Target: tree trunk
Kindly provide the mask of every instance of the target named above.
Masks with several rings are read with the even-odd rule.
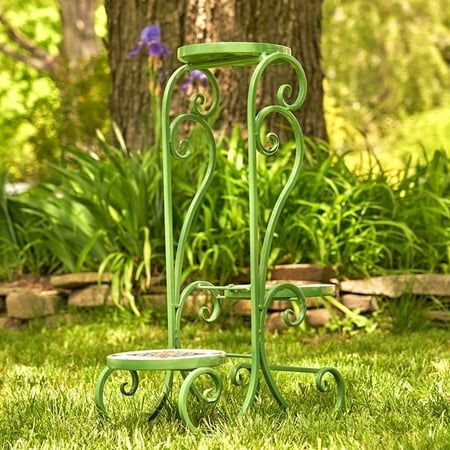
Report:
[[[290,46],[293,56],[299,59],[307,75],[308,87],[308,96],[298,115],[305,134],[327,140],[327,135],[323,111],[323,74],[320,62],[321,16],[322,0],[262,0],[188,0],[188,13],[186,23],[192,25],[186,29],[185,43],[220,41],[253,41],[274,43]],[[246,98],[250,71],[244,70],[222,69],[219,74],[219,80],[223,92],[225,92],[223,116],[227,123],[246,122]],[[266,105],[274,102],[276,90],[280,84],[286,82],[295,85],[294,72],[284,66],[270,68],[264,77],[260,99],[261,105]],[[270,126],[274,125],[273,121],[278,120],[273,118]]]
[[[62,25],[62,38],[60,55],[68,61],[69,66],[78,65],[81,60],[86,60],[98,55],[100,51],[98,39],[95,33],[95,11],[98,0],[78,0],[75,2],[72,0],[59,0]]]
[[[128,53],[138,42],[141,29],[147,24],[147,17],[154,0],[133,0],[125,2],[114,0],[105,0],[109,38],[108,49],[108,55],[111,74],[111,86],[110,107],[112,119],[118,126],[128,147],[132,149],[138,149],[146,146],[148,139],[149,131],[148,127],[150,108],[150,97],[148,87],[147,57],[141,53],[137,58],[131,59]]]
[[[191,43],[218,41],[254,41],[284,44],[292,48],[292,54],[301,61],[308,79],[308,96],[299,114],[303,130],[307,135],[327,139],[323,110],[322,72],[320,62],[321,0],[186,0],[182,1],[134,0],[127,2],[106,0],[106,7],[110,40],[109,55],[112,77],[111,111],[113,120],[117,122],[130,149],[142,148],[149,145],[151,134],[148,119],[146,128],[142,117],[149,118],[150,100],[148,90],[147,63],[145,54],[134,60],[128,58],[128,52],[137,42],[142,28],[151,23],[157,23],[161,26],[163,42],[174,52],[163,63],[164,74],[169,73],[179,64],[176,60],[176,50],[179,46]],[[237,69],[227,68],[216,71],[221,88],[223,108],[220,126],[246,122],[246,102],[250,69]],[[261,105],[273,103],[278,86],[285,82],[295,85],[293,70],[280,66],[270,68],[264,77],[260,98]],[[273,117],[269,126],[273,126],[278,119]]]
[[[148,64],[148,55],[143,51],[135,58],[131,58],[128,53],[137,44],[142,29],[151,23],[157,23],[161,26],[163,41],[172,52],[171,56],[164,61],[161,76],[168,75],[177,64],[176,59],[176,48],[182,45],[184,6],[183,1],[171,0],[160,1],[156,0],[131,0],[126,2],[115,0],[105,0],[109,40],[108,53],[111,72],[111,85],[110,108],[112,119],[118,126],[126,142],[128,149],[135,150],[149,147],[154,141],[154,133],[151,112],[151,101],[149,91]]]

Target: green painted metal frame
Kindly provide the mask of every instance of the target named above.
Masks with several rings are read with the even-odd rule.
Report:
[[[241,413],[247,412],[254,402],[259,389],[261,372],[274,398],[282,408],[288,408],[288,404],[271,373],[275,371],[315,374],[317,390],[324,392],[328,388],[324,378],[327,374],[333,377],[337,386],[335,410],[343,409],[345,401],[345,389],[342,377],[336,369],[331,367],[315,368],[274,365],[269,362],[265,346],[264,325],[270,303],[277,298],[287,299],[294,305],[285,310],[283,315],[286,325],[294,327],[303,322],[306,314],[306,297],[333,295],[334,285],[297,286],[288,282],[266,287],[269,255],[276,227],[287,198],[298,178],[304,151],[304,143],[301,128],[293,112],[300,108],[306,97],[306,78],[299,61],[292,56],[289,48],[273,44],[251,43],[213,43],[184,46],[178,50],[179,61],[186,63],[174,72],[167,83],[162,100],[162,140],[163,162],[168,334],[168,348],[181,349],[181,316],[186,300],[192,292],[198,289],[208,291],[213,302],[210,308],[203,306],[199,311],[199,317],[206,322],[212,322],[220,316],[221,303],[227,299],[251,298],[251,354],[247,355],[228,352],[227,357],[247,359],[234,365],[231,371],[231,381],[238,386],[244,385],[243,370],[249,373],[246,396],[241,408]],[[250,218],[250,285],[215,286],[207,281],[196,281],[182,289],[182,269],[186,247],[191,228],[214,174],[216,165],[216,145],[213,132],[208,120],[219,111],[220,93],[217,81],[210,68],[224,66],[256,66],[250,81],[247,103],[249,200]],[[261,139],[262,126],[269,114],[279,114],[290,124],[295,140],[295,153],[292,171],[274,206],[261,245],[258,219],[259,211],[257,188],[257,153],[267,156],[275,155],[280,145],[279,137],[273,132],[266,133],[264,145]],[[187,159],[193,152],[193,144],[186,138],[179,140],[177,136],[181,125],[187,122],[195,123],[202,128],[208,144],[209,158],[203,179],[187,211],[176,247],[174,240],[172,192],[172,158]],[[168,398],[172,388],[175,370],[181,372],[184,378],[178,401],[178,410],[187,428],[193,432],[199,431],[189,415],[187,404],[189,393],[193,393],[198,399],[211,403],[217,401],[223,389],[219,372],[206,363],[199,362],[191,372],[180,362],[167,370],[162,392],[149,419],[156,417]],[[294,89],[289,84],[282,84],[277,90],[277,104],[262,107],[257,113],[256,97],[258,86],[265,71],[271,64],[287,64],[295,71],[299,89],[294,99],[289,101]],[[171,99],[178,84],[188,72],[195,69],[202,71],[208,79],[212,95],[209,104],[203,92],[196,92],[191,101],[191,111],[170,119]],[[104,414],[103,391],[106,380],[113,371],[119,369],[128,370],[133,378],[129,391],[123,383],[120,391],[125,395],[133,395],[139,386],[137,370],[149,370],[145,364],[128,363],[106,368],[99,379],[96,392],[97,409]],[[200,376],[208,376],[216,386],[201,393],[193,385]],[[151,365],[153,371],[159,367]]]

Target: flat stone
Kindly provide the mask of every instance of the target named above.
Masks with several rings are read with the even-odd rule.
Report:
[[[197,291],[199,292],[194,292],[187,297],[186,301],[184,306],[183,313],[189,315],[197,315],[201,307],[210,305],[210,293],[202,291]]]
[[[97,272],[84,272],[82,273],[75,273],[53,276],[50,278],[50,282],[53,287],[57,288],[70,289],[79,288],[92,285],[98,283],[98,276]],[[104,273],[101,278],[101,283],[111,283],[112,275],[108,273]]]
[[[284,321],[282,312],[276,312],[269,314],[265,325],[265,327],[266,331],[270,333],[281,333],[285,331],[289,328]]]
[[[62,301],[63,297],[62,292],[64,292],[64,291],[53,289],[48,289],[50,290],[45,290],[39,291],[38,295],[45,298],[50,299],[50,298],[55,299],[57,298]]]
[[[0,282],[0,297],[5,297],[11,293],[20,290],[26,289],[33,292],[38,293],[43,290],[51,288],[51,286],[47,277],[38,277],[27,275],[25,275],[15,280],[8,282]]]
[[[433,320],[431,321],[441,322],[445,323],[450,324],[450,311],[438,310],[436,311],[428,311],[423,314],[427,317],[427,318]]]
[[[10,293],[6,299],[6,304],[7,316],[10,317],[20,319],[28,319],[56,314],[62,307],[63,303],[61,299],[58,295],[45,295],[41,296],[29,290],[23,289]]]
[[[92,307],[101,306],[107,304],[112,304],[112,300],[110,294],[110,289],[109,285],[104,284],[100,285],[94,285],[75,290],[69,295],[68,305],[74,307]]]
[[[379,295],[392,298],[396,298],[404,294],[411,293],[417,295],[429,295],[450,297],[450,275],[434,274],[426,274],[414,275],[404,274],[402,275],[396,275],[384,276],[355,280],[342,281],[340,284],[340,290],[346,292],[370,295]]]
[[[318,328],[323,326],[330,321],[332,317],[328,309],[324,308],[320,308],[316,309],[311,309],[306,312],[306,321],[310,326],[314,328]]]
[[[271,280],[308,280],[318,282],[329,282],[332,278],[336,277],[336,273],[333,267],[331,266],[315,264],[287,264],[283,265],[277,265],[273,267],[271,274]]]
[[[239,300],[234,304],[233,309],[234,313],[237,315],[244,316],[251,316],[251,304],[250,300],[244,299],[243,300]]]
[[[11,286],[9,284],[3,283],[1,284],[0,285],[0,297],[5,297],[19,288]]]
[[[268,310],[271,311],[283,311],[290,307],[291,307],[291,302],[286,300],[274,300],[269,306]],[[307,297],[306,300],[306,304],[307,308],[315,308],[319,307],[323,305],[323,300],[319,297]]]
[[[26,323],[22,320],[9,317],[5,316],[0,316],[0,329],[19,329],[24,327]]]
[[[379,308],[378,302],[375,296],[371,296],[355,294],[343,294],[340,299],[343,305],[352,310],[358,310],[362,313],[368,312],[372,312],[378,310]]]

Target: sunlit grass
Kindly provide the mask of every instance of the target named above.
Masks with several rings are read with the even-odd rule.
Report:
[[[136,448],[226,448],[253,449],[284,448],[397,448],[432,449],[447,448],[450,441],[450,342],[446,330],[427,329],[420,332],[392,335],[386,331],[369,334],[359,334],[349,339],[339,335],[308,336],[295,329],[285,335],[268,337],[268,350],[273,361],[295,363],[303,365],[335,365],[342,371],[348,387],[348,408],[345,414],[337,418],[332,415],[333,395],[317,393],[311,377],[304,375],[282,375],[279,385],[294,404],[290,413],[281,412],[263,387],[261,398],[250,413],[242,418],[237,416],[244,391],[225,380],[225,391],[216,409],[208,414],[213,430],[199,437],[192,436],[183,429],[174,412],[166,411],[151,424],[146,423],[144,412],[149,410],[153,401],[157,398],[161,374],[148,374],[134,398],[123,398],[118,391],[120,379],[126,379],[126,375],[116,377],[106,391],[107,405],[114,413],[112,422],[102,423],[94,412],[93,393],[96,378],[103,366],[105,354],[132,349],[165,347],[164,326],[114,314],[108,321],[100,315],[76,316],[74,322],[54,329],[32,329],[0,332],[0,448],[96,448],[101,449]],[[248,350],[248,330],[245,323],[230,321],[210,327],[191,323],[184,328],[183,336],[189,347],[222,348],[239,352]],[[220,370],[225,377],[231,365]]]

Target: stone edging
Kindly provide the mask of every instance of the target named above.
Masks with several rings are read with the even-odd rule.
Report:
[[[51,290],[48,282],[23,288],[16,283],[0,283],[0,328],[10,328],[23,326],[28,321],[38,318],[43,318],[45,323],[52,322],[55,315],[64,313],[67,306],[77,308],[87,308],[113,304],[109,284],[112,278],[110,274],[104,274],[99,285],[97,272],[88,272],[55,276],[50,278]],[[339,281],[333,278],[336,272],[329,266],[306,264],[294,265],[275,266],[272,272],[272,281],[285,281],[294,282],[307,279],[311,282],[333,282],[338,285],[338,297],[344,306],[361,314],[367,314],[379,309],[378,298],[382,297],[395,298],[407,292],[420,295],[444,296],[443,301],[450,301],[450,276],[437,274],[406,275],[408,274],[377,277],[358,280]],[[307,298],[308,310],[306,320],[309,326],[316,328],[324,325],[339,313],[330,307],[325,308],[322,298]],[[278,300],[271,303],[266,328],[270,332],[280,332],[287,329],[281,314],[289,305],[288,301]],[[160,285],[152,285],[144,298],[146,304],[164,313],[166,305],[165,287]],[[201,306],[208,304],[209,300],[207,293],[201,292],[190,296],[186,304],[186,314],[195,315]],[[233,313],[243,316],[250,316],[250,300],[243,299],[230,302]],[[430,314],[432,320],[449,320],[447,311],[442,311],[438,314]]]

